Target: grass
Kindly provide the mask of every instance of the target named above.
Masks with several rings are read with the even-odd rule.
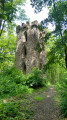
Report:
[[[43,97],[38,96],[39,93],[43,92],[45,88],[44,87],[39,89],[38,88],[37,93],[34,89],[32,92],[30,90],[29,94],[25,93],[26,94],[21,94],[16,96],[12,96],[4,98],[3,97],[0,101],[0,120],[29,120],[27,119],[32,120],[33,120],[34,112],[32,108],[33,106],[33,104],[31,104],[31,100],[29,96],[33,96],[35,95],[37,96],[31,98],[37,100],[35,101],[39,101],[43,100]]]
[[[32,109],[31,100],[30,98],[29,100],[29,96],[32,95],[32,96],[36,94],[35,90],[34,92],[31,93],[33,94],[24,94],[17,96],[12,96],[11,98],[11,96],[7,98],[2,98],[0,101],[0,120],[29,120],[27,119],[32,120],[33,120],[34,112]],[[34,99],[38,101],[44,100],[43,99],[43,97],[36,96],[32,99]],[[40,91],[43,91],[41,89],[43,88],[40,88]],[[44,91],[44,88],[43,89]],[[38,92],[37,93],[38,95]]]
[[[44,100],[43,99],[43,97],[37,96],[35,96],[34,99],[38,101]]]
[[[18,97],[13,97],[6,99],[4,99],[0,100],[0,120],[28,120],[26,119],[32,120],[33,112],[31,108],[30,110],[30,100],[26,99],[29,97],[27,96],[26,98],[22,96],[23,97],[20,97],[16,96]]]
[[[29,118],[29,119],[33,117],[31,116],[33,113],[31,110],[28,109],[28,106],[24,106],[24,105],[22,105],[22,103],[19,102],[17,103],[17,102],[10,102],[4,105],[4,104],[2,104],[0,105],[1,110],[0,110],[0,120],[9,120],[9,119],[13,119],[14,120],[16,119],[16,120],[22,120],[22,119],[24,120]],[[2,108],[1,107],[2,106]],[[22,108],[21,107],[22,107]],[[3,108],[3,109],[2,109]]]

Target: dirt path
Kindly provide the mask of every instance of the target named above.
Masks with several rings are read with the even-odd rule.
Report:
[[[42,96],[40,97],[44,96],[44,99],[40,101],[32,101],[32,103],[34,107],[33,106],[34,110],[34,115],[33,120],[62,120],[60,118],[60,114],[59,109],[54,100],[54,96],[56,95],[54,91],[54,87],[53,86],[49,88],[49,89],[45,91],[44,90],[42,94],[41,92],[38,96]]]

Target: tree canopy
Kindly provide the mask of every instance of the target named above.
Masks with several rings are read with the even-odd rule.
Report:
[[[65,59],[66,67],[67,69],[67,34],[66,36],[67,32],[67,0],[35,0],[37,1],[33,0],[30,0],[31,2],[32,7],[35,7],[35,12],[37,13],[41,11],[43,7],[46,7],[47,6],[49,10],[48,18],[43,20],[42,22],[41,20],[42,25],[46,26],[50,23],[55,26],[55,29],[50,33],[46,34],[45,38],[46,42],[51,36],[52,34],[54,37],[55,45],[51,47],[53,48],[51,50],[50,54],[51,52],[53,56],[52,60],[50,58],[50,61],[53,61],[53,59],[57,58],[55,56],[55,54],[58,49],[58,55],[62,57],[59,57],[59,59],[63,57],[64,55]]]
[[[21,6],[23,6],[25,4],[26,0],[0,0],[0,37],[1,35],[5,25],[8,23],[10,23],[16,20],[17,19],[26,19],[26,17],[24,9],[21,8]],[[18,11],[18,15],[17,13]]]

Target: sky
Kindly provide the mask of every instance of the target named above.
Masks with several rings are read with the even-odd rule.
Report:
[[[24,8],[26,12],[26,14],[30,19],[30,21],[38,20],[38,22],[40,22],[44,19],[48,17],[48,12],[49,12],[47,8],[43,8],[43,10],[39,13],[38,14],[34,13],[34,8],[32,8],[32,6],[30,4],[30,0],[27,0],[27,3],[25,7]]]
[[[27,0],[26,5],[23,7],[26,12],[27,17],[30,19],[30,22],[34,22],[32,21],[37,20],[39,23],[43,20],[47,18],[48,18],[48,12],[49,12],[48,8],[46,8],[44,7],[41,12],[40,11],[37,15],[34,11],[34,7],[33,9],[32,6],[30,4],[30,0]],[[48,26],[48,29],[52,31],[54,28],[50,23]],[[18,23],[19,25],[19,22]]]

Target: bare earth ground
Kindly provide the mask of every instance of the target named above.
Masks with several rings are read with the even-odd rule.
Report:
[[[43,93],[38,93],[38,96],[43,97],[43,100],[39,101],[31,99],[32,102],[31,103],[33,107],[32,110],[33,108],[34,114],[33,120],[61,120],[60,116],[60,112],[58,106],[55,101],[54,98],[54,97],[56,94],[54,91],[54,87],[53,86],[49,88],[48,89],[48,90],[41,92]]]

